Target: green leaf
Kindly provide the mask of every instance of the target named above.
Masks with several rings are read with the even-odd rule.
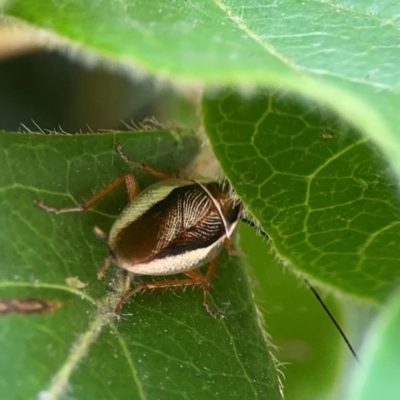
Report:
[[[373,400],[379,398],[387,400],[395,400],[399,398],[400,390],[399,376],[400,372],[399,362],[400,354],[400,347],[399,343],[400,331],[400,296],[397,292],[386,305],[384,311],[376,320],[372,326],[364,343],[361,354],[362,360],[362,366],[354,371],[353,378],[345,399],[352,400]]]
[[[398,268],[400,231],[400,204],[395,183],[382,156],[366,137],[359,136],[352,128],[315,106],[309,107],[288,101],[279,93],[260,91],[250,97],[244,97],[231,89],[206,95],[203,105],[205,124],[215,153],[234,188],[271,238],[279,255],[304,274],[341,291],[373,301],[382,301],[397,285],[400,273]]]
[[[126,193],[122,187],[99,202],[98,206],[83,213],[53,215],[35,206],[33,200],[37,198],[57,208],[77,204],[129,169],[114,149],[114,141],[118,140],[131,158],[151,165],[169,174],[185,166],[197,151],[197,142],[192,135],[162,131],[158,132],[115,133],[96,135],[45,135],[0,133],[0,208],[0,247],[2,251],[2,266],[0,274],[0,307],[5,300],[35,298],[61,302],[61,308],[48,313],[31,315],[11,313],[0,316],[0,389],[9,399],[32,398],[142,398],[184,399],[221,398],[221,392],[233,398],[280,399],[277,376],[239,259],[222,254],[210,295],[212,308],[225,312],[226,319],[213,319],[203,308],[201,290],[174,290],[149,292],[136,296],[123,305],[123,319],[118,321],[112,313],[118,294],[107,291],[108,282],[113,282],[117,270],[111,269],[103,281],[96,280],[96,273],[107,252],[106,247],[93,234],[93,226],[97,225],[107,231],[126,202]],[[142,188],[155,181],[139,171],[134,171]],[[65,278],[76,277],[80,280],[73,282],[68,285]],[[77,281],[88,285],[83,289],[76,288]]]
[[[116,61],[127,63],[159,76],[215,84],[268,85],[283,88],[308,97],[326,105],[373,138],[387,154],[396,171],[400,174],[400,142],[398,132],[400,121],[399,70],[395,61],[399,56],[397,47],[393,44],[397,37],[398,21],[393,17],[399,13],[399,5],[387,0],[378,4],[371,0],[354,3],[344,0],[315,3],[290,0],[281,2],[232,0],[208,2],[200,1],[166,3],[162,1],[143,2],[131,0],[122,2],[114,0],[89,1],[73,0],[46,1],[10,0],[5,9],[7,13],[66,36],[74,42]]]
[[[260,215],[263,204],[251,202],[258,198],[258,192],[250,193],[253,180],[265,166],[264,155],[241,161],[248,187],[235,185],[251,209],[271,235],[280,255],[290,261],[304,273],[332,288],[375,301],[381,301],[394,286],[397,279],[398,253],[395,247],[398,242],[398,204],[394,197],[395,189],[387,171],[390,164],[400,175],[400,143],[398,129],[400,122],[399,70],[396,63],[398,53],[397,38],[399,6],[390,1],[374,1],[352,2],[347,0],[315,2],[283,1],[245,1],[233,0],[206,2],[197,0],[185,2],[99,0],[95,2],[72,0],[43,1],[9,0],[5,8],[6,12],[67,38],[82,52],[73,51],[74,59],[80,57],[92,64],[96,54],[162,78],[171,78],[176,83],[215,85],[240,85],[242,95],[238,101],[238,110],[247,109],[247,102],[257,102],[256,86],[263,86],[267,98],[271,87],[279,90],[279,101],[286,99],[288,107],[299,108],[303,119],[312,118],[311,130],[321,128],[324,140],[334,139],[337,150],[359,140],[351,131],[356,130],[373,139],[385,152],[387,162],[377,161],[376,150],[369,142],[357,146],[357,150],[365,146],[366,171],[354,171],[361,180],[351,185],[341,166],[340,182],[345,187],[334,187],[335,199],[331,209],[340,212],[341,196],[356,196],[356,185],[378,197],[367,198],[367,213],[372,213],[371,225],[367,216],[340,214],[344,218],[356,218],[352,224],[361,223],[356,230],[341,226],[333,214],[328,212],[310,226],[314,241],[320,239],[322,243],[305,243],[299,234],[298,242],[288,243],[287,237],[279,237],[281,233],[291,235],[307,211],[285,216],[282,208],[296,207],[304,196],[301,182],[290,180],[297,165],[316,166],[319,160],[311,160],[310,165],[302,152],[292,152],[290,162],[296,161],[289,171],[284,189],[289,198],[272,191],[275,200],[283,199],[283,207],[272,205],[282,218],[270,221],[274,211],[267,207],[265,215]],[[229,178],[244,174],[232,170],[222,149],[219,153]],[[286,122],[282,113],[274,124],[270,130],[284,131]],[[317,112],[298,106],[305,99],[316,101]],[[359,257],[365,238],[368,234],[371,239],[366,257]],[[315,252],[322,252],[322,270],[311,251],[309,244],[316,245]],[[338,230],[340,243],[326,235],[325,225],[334,233]],[[331,139],[331,131],[325,131],[326,125],[333,125],[338,136]],[[253,134],[248,126],[243,125],[240,134]],[[334,113],[342,122],[328,121]],[[303,183],[308,169],[300,171]],[[320,194],[333,188],[327,183]],[[38,40],[48,40],[41,30]],[[322,153],[319,158],[322,164],[328,156]],[[334,249],[335,245],[341,248],[336,258]],[[362,154],[356,154],[356,161],[360,161]],[[321,194],[319,202],[328,201]],[[375,166],[369,168],[369,157]],[[313,146],[305,140],[308,150]],[[345,240],[344,232],[349,234],[349,240]]]

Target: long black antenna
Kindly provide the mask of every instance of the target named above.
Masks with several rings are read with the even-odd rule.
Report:
[[[351,353],[358,363],[361,363],[355,351],[350,342],[346,336],[344,332],[328,308],[323,301],[319,294],[306,278],[302,277],[305,283],[311,291],[318,301],[327,314],[330,319],[336,328],[346,344]],[[252,221],[242,217],[242,221],[244,222],[258,231],[267,239],[270,240],[269,236],[263,231]]]
[[[360,361],[353,347],[340,326],[333,316],[328,308],[321,298],[319,294],[316,290],[309,282],[306,278],[303,278],[306,284],[317,299],[339,332],[346,344],[352,354],[356,360],[360,363]]]

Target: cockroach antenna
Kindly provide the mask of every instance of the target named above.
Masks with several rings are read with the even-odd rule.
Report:
[[[318,301],[336,328],[352,354],[355,360],[360,364],[361,364],[356,352],[340,326],[326,305],[323,301],[320,295],[307,279],[303,277],[304,282],[311,291]],[[269,236],[262,230],[252,221],[246,218],[242,218],[242,221],[255,229],[261,233],[266,239],[270,240]]]
[[[36,198],[35,203],[43,209],[56,214],[85,211],[121,184],[125,183],[128,197],[128,204],[115,221],[108,235],[95,226],[94,233],[108,245],[108,254],[98,272],[98,279],[102,278],[111,264],[115,264],[123,270],[125,292],[115,305],[115,313],[119,316],[122,305],[129,298],[140,291],[166,288],[195,286],[203,289],[203,304],[207,312],[214,317],[224,317],[220,311],[213,311],[208,303],[208,292],[218,261],[218,256],[223,247],[231,250],[231,239],[240,219],[257,229],[255,223],[243,217],[244,207],[240,200],[234,195],[229,185],[210,180],[194,180],[174,178],[154,169],[148,165],[130,159],[117,141],[115,146],[122,159],[128,164],[158,178],[158,182],[141,191],[134,175],[125,172],[81,204],[63,208],[56,208]],[[130,280],[128,274],[139,275],[162,276],[174,275],[181,273],[187,277],[153,282],[141,282],[129,291]],[[338,330],[357,361],[357,356],[342,330],[313,287],[305,280],[308,285]],[[198,268],[209,263],[206,274],[199,273]]]

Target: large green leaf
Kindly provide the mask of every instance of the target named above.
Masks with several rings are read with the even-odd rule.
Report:
[[[308,107],[288,101],[278,93],[261,91],[249,99],[231,90],[225,90],[218,93],[211,93],[204,100],[205,124],[215,152],[237,192],[271,238],[278,253],[306,275],[311,276],[328,285],[345,292],[374,301],[382,301],[399,282],[400,236],[400,205],[394,180],[390,174],[386,163],[371,142],[334,117],[316,107]]]
[[[34,205],[33,200],[39,198],[49,204],[59,207],[78,203],[129,168],[114,150],[114,141],[118,140],[133,159],[146,162],[168,173],[185,166],[197,151],[197,141],[190,135],[164,131],[125,134],[79,135],[80,136],[0,133],[0,194],[0,246],[2,253],[0,280],[0,298],[38,298],[62,302],[61,308],[42,315],[8,314],[0,317],[0,381],[1,393],[7,393],[7,399],[47,398],[78,398],[205,399],[226,397],[280,399],[277,376],[239,259],[222,254],[211,294],[211,305],[225,313],[226,319],[215,319],[205,312],[200,290],[154,292],[135,297],[124,305],[122,319],[118,322],[112,312],[118,295],[107,290],[107,282],[112,282],[116,271],[111,269],[103,282],[96,279],[96,271],[106,254],[106,247],[95,238],[92,229],[95,224],[107,231],[126,200],[123,188],[110,195],[92,210],[82,213],[56,215],[48,213]],[[66,284],[66,278],[75,277],[89,286],[83,289]],[[154,181],[136,170],[142,188]]]
[[[74,42],[114,60],[130,64],[163,77],[222,84],[256,84],[271,85],[288,89],[326,104],[376,140],[387,153],[396,169],[400,174],[400,144],[398,129],[400,122],[399,71],[396,61],[399,57],[399,50],[395,44],[399,21],[393,17],[399,13],[399,3],[388,0],[379,2],[379,6],[372,0],[357,2],[346,0],[316,2],[300,2],[296,0],[275,1],[259,0],[254,1],[232,0],[176,2],[130,0],[122,2],[115,0],[88,1],[74,0],[45,1],[10,0],[4,10],[8,13],[66,36]]]

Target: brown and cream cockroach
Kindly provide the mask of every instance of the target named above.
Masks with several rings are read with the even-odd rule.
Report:
[[[112,262],[125,271],[125,282],[129,284],[128,272],[139,275],[163,276],[183,273],[187,278],[167,280],[160,282],[142,282],[122,295],[115,308],[115,312],[119,314],[121,306],[126,299],[141,290],[172,287],[200,286],[204,291],[203,303],[207,311],[214,316],[223,314],[212,311],[208,304],[207,297],[208,290],[217,265],[218,255],[224,245],[230,250],[232,236],[240,220],[254,226],[251,221],[244,219],[242,203],[233,197],[229,186],[211,181],[189,180],[173,178],[154,170],[149,166],[132,161],[124,153],[121,147],[117,142],[116,147],[122,158],[128,163],[140,167],[146,172],[160,179],[161,181],[141,191],[133,175],[125,174],[116,179],[80,206],[58,209],[36,200],[36,204],[47,211],[58,214],[63,213],[84,211],[119,185],[125,181],[129,203],[115,221],[108,235],[101,231],[98,227],[94,228],[95,234],[108,244],[109,253],[97,276],[101,278]],[[316,297],[338,330],[352,354],[358,360],[355,352],[344,333],[311,284],[305,278],[305,283]],[[210,262],[206,275],[199,272],[198,268]]]
[[[243,207],[241,203],[232,197],[228,186],[212,181],[196,181],[171,178],[145,165],[139,164],[143,170],[161,179],[161,181],[140,192],[138,184],[133,175],[125,174],[116,179],[80,206],[67,208],[57,209],[47,205],[38,199],[35,203],[48,212],[61,213],[84,211],[121,183],[125,181],[129,199],[129,203],[116,220],[108,235],[95,226],[95,234],[108,243],[109,254],[98,274],[101,278],[111,262],[128,272],[139,275],[163,276],[181,273],[186,275],[186,279],[178,279],[148,283],[142,283],[125,293],[117,304],[115,310],[118,314],[123,302],[129,297],[141,290],[168,287],[201,286],[204,292],[204,305],[209,314],[216,315],[209,307],[207,299],[207,292],[217,264],[218,255],[224,244],[230,249],[232,236],[239,221],[242,217]],[[119,144],[117,144],[118,151],[124,160],[130,164],[138,165],[126,156]],[[206,275],[201,274],[197,269],[210,262]]]

